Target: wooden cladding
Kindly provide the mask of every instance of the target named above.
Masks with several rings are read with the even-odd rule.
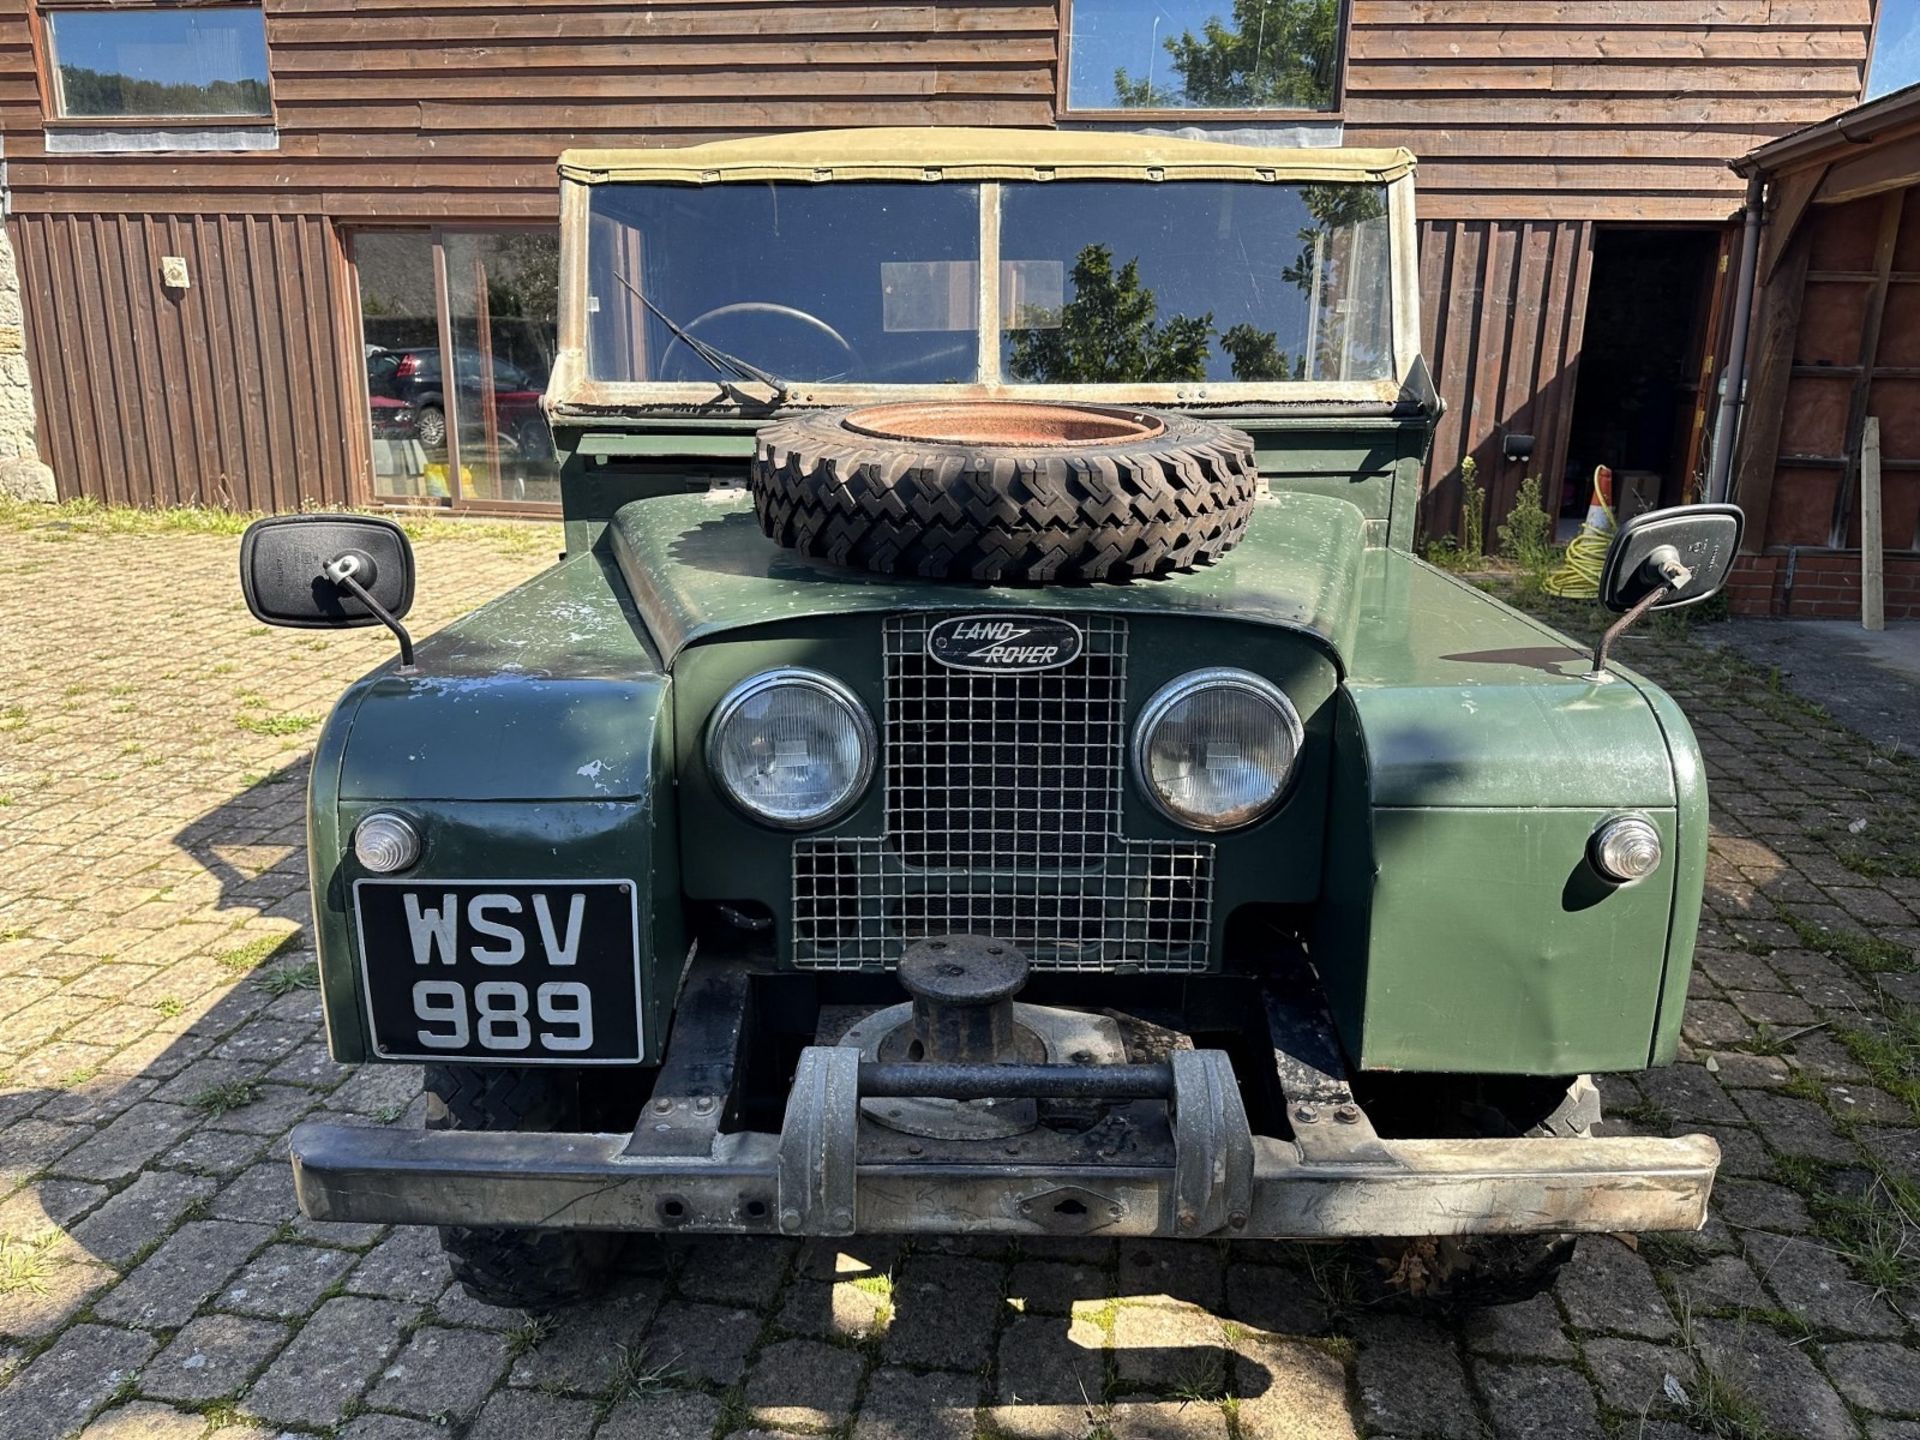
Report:
[[[1428,221],[1421,226],[1420,266],[1424,349],[1448,408],[1434,439],[1424,525],[1428,535],[1457,534],[1460,526],[1461,460],[1471,456],[1486,494],[1486,539],[1491,546],[1495,522],[1509,512],[1521,480],[1532,474],[1546,478],[1550,508],[1565,461],[1592,259],[1592,224],[1579,221],[1544,222]],[[1502,441],[1509,432],[1536,436],[1534,453],[1527,463],[1505,462]]]
[[[1353,0],[1346,89],[1347,143],[1407,145],[1422,157],[1420,209],[1425,219],[1720,220],[1739,206],[1743,187],[1726,162],[1786,132],[1830,116],[1860,98],[1872,16],[1871,0],[1434,0]]]
[[[9,222],[21,270],[44,457],[55,471],[61,494],[132,505],[216,505],[248,510],[293,510],[305,504],[338,505],[361,497],[366,416],[347,411],[357,347],[339,331],[344,272],[332,226],[316,216],[97,216],[29,215]],[[191,285],[177,292],[160,285],[161,257],[184,256]]]

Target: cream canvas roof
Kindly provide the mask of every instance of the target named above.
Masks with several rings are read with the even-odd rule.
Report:
[[[1413,172],[1415,159],[1406,149],[1264,148],[1117,131],[908,127],[788,132],[677,148],[571,149],[559,156],[561,174],[586,183],[641,181],[694,184],[733,181],[1138,179],[1384,183]]]

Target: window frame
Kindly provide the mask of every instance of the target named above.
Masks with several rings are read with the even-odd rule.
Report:
[[[1173,108],[1077,107],[1071,103],[1071,80],[1074,0],[1059,0],[1060,10],[1056,100],[1056,115],[1077,120],[1166,122],[1279,121],[1298,123],[1308,121],[1340,122],[1344,117],[1353,0],[1334,0],[1340,10],[1336,33],[1337,54],[1331,103],[1326,109],[1274,108]]]
[[[191,5],[152,3],[123,3],[119,0],[29,0],[28,16],[45,129],[76,130],[242,130],[278,131],[278,105],[274,82],[273,50],[264,0],[199,0]],[[261,13],[267,107],[264,113],[236,114],[81,116],[64,114],[63,94],[58,75],[58,59],[50,19],[52,15],[79,12],[143,13],[182,11],[252,10]]]
[[[1140,382],[1129,384],[1035,383],[1012,380],[1003,374],[1000,281],[1001,191],[1009,184],[1042,182],[991,179],[968,181],[980,187],[979,316],[980,364],[974,381],[951,383],[795,382],[787,393],[789,405],[830,406],[885,400],[1049,400],[1203,408],[1221,406],[1375,405],[1396,402],[1419,351],[1417,242],[1412,174],[1383,181],[1388,203],[1391,376],[1370,380]],[[711,381],[631,381],[595,379],[587,368],[588,233],[592,185],[568,176],[562,181],[559,345],[547,392],[549,415],[598,413],[612,407],[648,411],[695,408],[707,414],[743,413],[741,405],[718,397]],[[1249,180],[1229,182],[1253,185],[1276,182]]]

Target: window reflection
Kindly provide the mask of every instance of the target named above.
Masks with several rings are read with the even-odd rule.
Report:
[[[258,7],[226,6],[215,8],[49,10],[46,17],[61,115],[71,117],[134,117],[265,116],[271,114],[263,15]]]
[[[1332,109],[1337,87],[1341,18],[1339,0],[1072,0],[1069,45],[1069,109],[1087,110],[1319,111]]]
[[[435,263],[436,237],[427,233],[362,233],[354,240],[362,307],[375,490],[380,497],[545,503],[559,500],[558,461],[541,405],[557,346],[558,240],[551,231],[511,231],[491,233],[449,232],[438,238],[446,274],[446,332],[452,336],[452,364],[443,352]]]

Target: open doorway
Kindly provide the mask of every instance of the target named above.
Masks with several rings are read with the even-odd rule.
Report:
[[[1682,503],[1701,460],[1705,427],[1711,418],[1711,379],[1702,363],[1714,344],[1715,286],[1722,253],[1721,230],[1600,228],[1596,232],[1582,351],[1558,509],[1562,539],[1570,537],[1587,511],[1594,468],[1603,463],[1614,471],[1616,510],[1621,520],[1646,509]]]

